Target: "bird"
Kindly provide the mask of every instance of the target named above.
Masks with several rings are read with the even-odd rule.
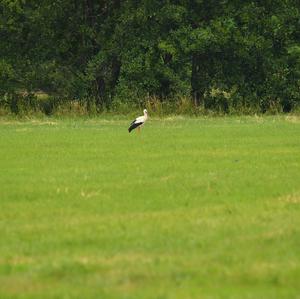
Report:
[[[144,114],[145,115],[137,117],[130,125],[130,128],[129,126],[128,131],[129,133],[136,128],[138,129],[138,132],[140,132],[140,128],[143,126],[146,121],[148,117],[148,113],[146,109],[143,110]]]

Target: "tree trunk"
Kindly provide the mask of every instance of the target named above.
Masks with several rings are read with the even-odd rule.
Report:
[[[196,107],[200,105],[201,96],[202,96],[200,92],[199,91],[199,85],[198,81],[199,73],[199,54],[195,53],[193,53],[192,56],[192,65],[191,84],[192,94],[192,98]]]

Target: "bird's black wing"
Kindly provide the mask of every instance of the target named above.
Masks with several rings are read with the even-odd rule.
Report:
[[[129,133],[136,128],[143,124],[143,122],[135,122],[135,119],[131,124],[129,128],[128,129]]]

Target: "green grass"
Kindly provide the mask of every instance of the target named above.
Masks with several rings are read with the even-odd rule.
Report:
[[[300,119],[296,117],[233,117],[229,118],[188,118],[150,119],[140,135],[126,132],[129,120],[82,119],[26,121],[0,120],[0,298],[27,298],[42,299],[53,298],[136,298],[179,299],[196,298],[206,299],[221,298],[300,298]]]

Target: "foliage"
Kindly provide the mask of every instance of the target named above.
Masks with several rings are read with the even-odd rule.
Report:
[[[0,59],[0,96],[2,105],[5,98],[11,98],[20,91],[28,93],[42,91],[59,98],[85,101],[88,107],[96,107],[96,112],[134,104],[138,106],[145,102],[148,97],[157,97],[163,103],[177,97],[187,97],[194,104],[205,108],[228,113],[233,109],[252,107],[262,112],[275,110],[288,112],[300,106],[300,60],[299,56],[300,40],[300,4],[297,0],[255,1],[242,1],[230,0],[214,2],[189,0],[172,1],[164,0],[122,1],[118,0],[98,2],[93,0],[79,1],[62,0],[52,1],[41,1],[1,0],[0,5],[0,34],[1,38]],[[219,96],[211,96],[214,90],[220,90]],[[225,92],[232,97],[221,97]]]

